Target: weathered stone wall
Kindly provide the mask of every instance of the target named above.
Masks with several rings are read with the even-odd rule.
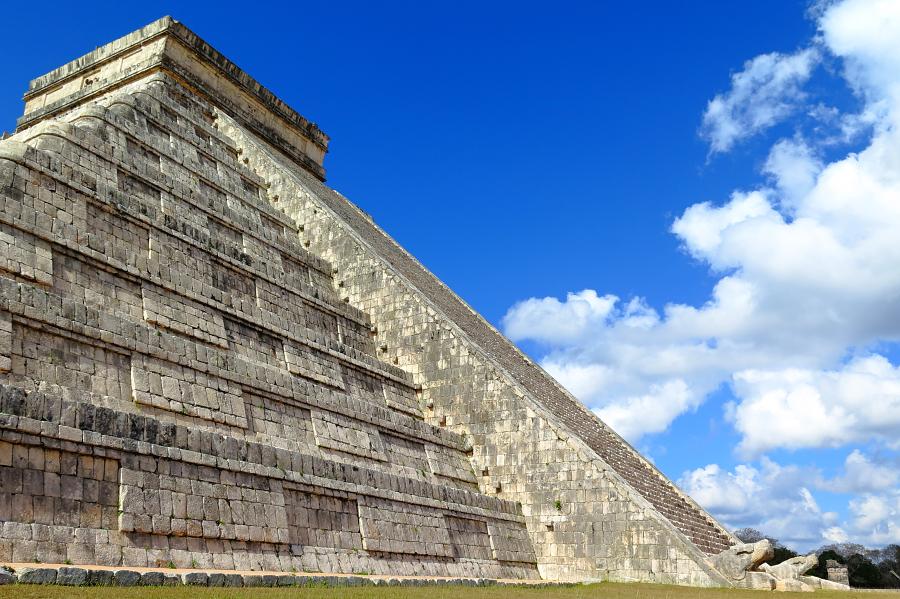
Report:
[[[0,560],[88,563],[528,578],[639,580],[710,586],[730,584],[707,558],[735,542],[731,535],[386,235],[347,199],[320,183],[328,137],[181,25],[167,17],[32,82],[18,134],[0,144],[0,460],[4,485],[0,492]]]
[[[0,144],[0,240],[8,249],[0,273],[0,560],[232,568],[531,578],[538,575],[520,509],[514,502],[478,494],[464,437],[424,421],[410,374],[377,358],[369,317],[336,295],[331,265],[302,247],[297,224],[267,202],[267,183],[243,162],[234,143],[216,129],[213,108],[166,74],[157,73],[98,98],[57,119],[40,122]],[[453,537],[451,527],[459,519],[470,519],[481,533]],[[471,544],[491,548],[472,557]]]
[[[521,502],[542,576],[552,579],[650,580],[701,585],[723,584],[721,578],[706,562],[706,556],[602,460],[495,362],[378,250],[376,235],[384,237],[352,204],[299,169],[293,168],[266,144],[220,113],[218,117],[219,130],[235,140],[248,163],[266,180],[273,203],[298,222],[305,245],[334,265],[340,291],[350,304],[369,314],[376,328],[380,355],[412,374],[422,388],[420,403],[429,422],[470,437],[473,447],[472,457],[482,491]],[[643,476],[663,480],[661,475],[648,468]],[[645,466],[638,458],[633,458],[637,469]],[[622,441],[622,453],[632,452]],[[697,514],[685,513],[687,522]]]
[[[20,388],[0,386],[0,514],[0,561],[122,565],[255,569],[529,577],[529,569],[523,564],[498,565],[495,552],[481,560],[464,558],[440,560],[409,555],[391,548],[378,553],[362,551],[357,502],[391,505],[399,514],[419,510],[435,515],[439,538],[446,538],[450,524],[442,525],[440,518],[471,517],[487,526],[525,530],[506,513],[493,511],[498,505],[476,495],[410,483],[409,479],[336,463],[312,455],[276,450],[272,447],[85,403],[73,403],[36,391],[26,394]],[[370,526],[405,526],[405,520],[369,518]],[[328,504],[325,499],[338,497],[343,501]],[[495,543],[488,534],[482,542]]]
[[[840,563],[835,560],[826,560],[826,571],[828,580],[840,584],[849,585],[849,578],[848,569],[846,565]]]

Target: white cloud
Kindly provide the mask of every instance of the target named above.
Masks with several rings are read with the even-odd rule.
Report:
[[[562,361],[558,363],[550,361],[544,361],[543,366],[554,378],[563,383],[566,388],[577,397],[594,397],[609,384],[610,380],[616,375],[608,365],[594,363],[582,364]]]
[[[684,474],[678,482],[679,486],[699,503],[712,512],[733,528],[757,524],[757,519],[761,516],[763,507],[756,498],[761,488],[758,469],[742,464],[737,466],[733,472],[724,472],[718,464],[710,464]]]
[[[728,203],[718,207],[706,202],[689,207],[672,225],[672,232],[681,239],[685,247],[693,257],[707,261],[715,268],[728,268],[736,265],[728,262],[716,263],[722,255],[722,246],[727,234],[733,232],[733,227],[744,226],[759,219],[780,221],[780,215],[772,208],[764,190],[749,193],[735,192]]]
[[[710,143],[711,153],[726,152],[736,143],[776,124],[798,109],[805,95],[801,87],[809,78],[819,59],[819,51],[814,48],[808,48],[789,55],[777,53],[764,54],[746,62],[742,71],[731,75],[731,89],[725,94],[718,95],[709,102],[703,118],[701,133]]]
[[[840,476],[830,480],[824,480],[819,484],[820,488],[834,492],[845,493],[871,493],[892,490],[896,490],[900,481],[900,470],[895,465],[882,463],[873,460],[858,450],[854,450],[845,458],[844,473]]]
[[[579,340],[591,327],[602,326],[609,316],[618,298],[612,295],[598,296],[594,290],[585,290],[578,293],[569,293],[564,303],[552,297],[540,299],[532,298],[516,304],[506,315],[503,320],[503,326],[508,336],[515,341],[528,338],[537,339],[549,343],[569,343]]]
[[[900,491],[897,487],[898,472],[897,465],[881,463],[857,449],[846,455],[842,474],[830,479],[823,478],[818,468],[779,464],[764,457],[756,464],[739,464],[729,471],[714,463],[684,473],[678,482],[679,486],[730,528],[752,527],[798,551],[810,550],[825,544],[852,541],[875,546],[900,541]],[[846,518],[840,518],[837,513],[821,510],[812,493],[818,490],[858,494],[849,500]]]
[[[849,542],[850,538],[846,531],[839,526],[831,526],[822,531],[822,535],[827,545],[828,544],[839,544]]]
[[[783,466],[764,458],[758,466],[739,464],[731,472],[724,470],[717,464],[711,464],[685,473],[678,481],[679,486],[730,528],[753,527],[797,550],[807,550],[831,541],[843,530],[836,526],[837,514],[820,509],[810,490],[817,477],[816,471],[795,466]]]
[[[563,299],[533,298],[512,306],[504,320],[505,331],[515,340],[534,340],[547,346],[542,364],[631,441],[666,428],[678,415],[695,409],[709,393],[727,383],[736,395],[728,415],[742,438],[740,449],[745,457],[778,448],[833,447],[870,438],[898,449],[890,440],[900,439],[900,371],[875,349],[900,341],[900,60],[900,21],[897,2],[849,0],[827,6],[819,15],[820,42],[793,55],[767,54],[750,61],[733,79],[731,91],[712,100],[704,120],[714,149],[720,150],[788,115],[803,99],[802,85],[820,57],[830,53],[843,63],[846,76],[864,104],[859,115],[835,115],[834,127],[853,117],[871,124],[868,145],[827,163],[823,151],[801,134],[774,144],[762,169],[765,180],[756,189],[736,190],[723,204],[701,203],[688,207],[671,227],[687,253],[719,276],[708,301],[701,305],[670,304],[657,311],[636,298],[627,302],[587,289]]]
[[[801,140],[781,140],[773,146],[762,171],[772,176],[780,193],[780,204],[783,209],[793,212],[794,207],[813,189],[818,175],[824,166],[816,157],[812,149]]]
[[[864,544],[873,545],[883,545],[900,541],[900,490],[896,489],[880,494],[867,494],[850,502],[849,509],[853,517],[850,527],[855,540]]]
[[[845,0],[831,6],[821,17],[819,24],[827,45],[834,54],[845,59],[846,78],[856,89],[870,101],[876,101],[886,96],[897,97],[900,92],[900,81],[897,74],[900,69],[900,37],[896,34],[900,28],[900,5],[894,0]]]
[[[900,369],[883,349],[900,343],[900,3],[895,0],[846,0],[823,3],[816,15],[819,32],[808,48],[793,54],[765,54],[747,62],[732,78],[731,89],[709,101],[701,129],[715,155],[795,114],[804,114],[791,138],[774,142],[761,169],[761,183],[754,188],[736,190],[722,203],[703,202],[688,207],[671,227],[688,256],[705,264],[718,279],[708,300],[700,305],[670,303],[658,311],[639,298],[626,301],[588,289],[560,299],[530,299],[513,306],[504,319],[505,331],[516,340],[534,340],[548,348],[541,363],[594,411],[632,442],[668,428],[675,418],[694,409],[723,384],[730,387],[734,400],[725,404],[725,415],[740,437],[737,455],[759,461],[726,471],[714,463],[684,474],[678,484],[730,527],[753,526],[801,550],[848,540],[875,545],[900,541]],[[820,60],[839,61],[841,75],[862,104],[854,113],[841,113],[826,99],[807,100],[803,86]],[[862,445],[879,453],[877,458],[857,450],[845,454],[843,473],[826,479],[816,467],[781,466],[763,455],[776,450],[819,449],[832,455],[848,445]],[[813,492],[850,494],[844,516],[820,508]],[[838,146],[852,141],[860,146],[833,159]]]
[[[672,380],[660,385],[653,385],[646,395],[625,397],[622,401],[595,410],[598,416],[625,438],[636,438],[644,434],[661,432],[667,429],[676,416],[699,404],[701,398],[694,394],[683,380]]]
[[[883,440],[888,444],[896,444],[900,427],[900,371],[880,355],[853,360],[839,371],[817,371],[796,369],[776,370],[746,370],[734,374],[736,394],[742,399],[730,415],[743,438],[738,450],[751,455],[780,447],[793,449],[807,447],[838,446],[857,441]],[[858,461],[852,465],[858,468],[864,465]]]

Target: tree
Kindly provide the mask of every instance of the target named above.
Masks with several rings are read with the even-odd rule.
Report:
[[[793,557],[798,556],[798,553],[777,542],[773,542],[774,548],[774,557],[769,561],[770,565],[777,565]]]
[[[895,544],[891,544],[880,550],[879,558],[876,565],[881,573],[881,587],[886,588],[900,588],[900,545]]]
[[[831,550],[841,556],[845,562],[852,556],[856,554],[867,557],[871,560],[878,551],[879,550],[871,550],[858,543],[853,543],[846,542],[842,543],[837,543],[822,546],[817,552],[818,553],[827,550]]]
[[[767,538],[759,530],[752,528],[747,527],[734,530],[734,536],[744,543],[753,543]]]
[[[882,583],[882,572],[870,559],[863,555],[857,553],[852,555],[847,559],[847,563],[850,585],[854,587],[867,588],[879,588]]]
[[[880,550],[880,555],[878,561],[879,563],[884,562],[892,562],[899,566],[900,566],[900,545],[896,544],[889,544]]]
[[[892,560],[885,560],[877,565],[878,568],[881,574],[881,581],[879,586],[882,588],[900,588],[900,566]]]

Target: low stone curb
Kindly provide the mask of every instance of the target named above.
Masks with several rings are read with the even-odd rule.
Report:
[[[535,583],[504,581],[481,578],[373,578],[366,576],[354,576],[275,574],[235,574],[197,571],[178,574],[161,571],[139,572],[125,569],[115,570],[104,570],[74,567],[49,568],[31,567],[21,568],[16,571],[0,567],[0,585],[15,584],[55,585],[62,586],[193,586],[216,587],[338,587],[361,586],[493,586],[539,588],[573,586],[578,583],[539,582]]]

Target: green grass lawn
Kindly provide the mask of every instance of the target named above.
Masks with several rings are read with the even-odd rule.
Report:
[[[0,588],[0,598],[31,599],[43,598],[140,599],[278,599],[298,598],[321,599],[409,599],[423,597],[430,599],[587,599],[591,598],[622,599],[762,599],[766,596],[763,591],[750,591],[719,589],[703,589],[662,585],[606,583],[542,589],[489,587],[362,587],[340,588],[261,588],[235,589],[187,587],[65,587],[26,585],[11,585]],[[818,591],[814,596],[819,599],[899,599],[900,592],[848,592]],[[774,599],[788,594],[778,594]]]

